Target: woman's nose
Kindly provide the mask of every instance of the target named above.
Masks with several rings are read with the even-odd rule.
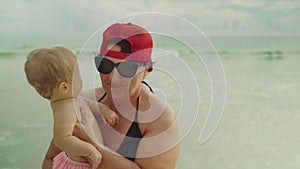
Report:
[[[112,71],[109,75],[110,75],[110,79],[113,80],[111,79],[117,80],[118,80],[118,81],[123,79],[123,78],[119,73],[116,67],[114,67]]]

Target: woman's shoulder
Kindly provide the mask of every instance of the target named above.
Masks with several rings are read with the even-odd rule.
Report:
[[[141,125],[145,132],[144,135],[146,137],[150,137],[158,135],[166,131],[175,131],[177,127],[177,115],[175,111],[169,103],[157,96],[152,94],[151,93],[149,99],[151,107],[149,110],[144,112],[145,114],[141,113],[139,116],[139,120],[141,121],[143,125]]]
[[[158,118],[155,121],[159,123],[172,123],[175,121],[176,121],[177,116],[176,112],[168,102],[163,99],[159,97],[154,94],[150,94],[149,100],[151,105],[151,106],[155,112],[153,112],[151,113],[159,114]]]
[[[86,99],[97,100],[105,93],[105,90],[101,87],[99,88],[90,89],[86,89],[82,91],[81,90],[80,96],[86,98]]]

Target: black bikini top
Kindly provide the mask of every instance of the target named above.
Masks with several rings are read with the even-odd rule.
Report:
[[[118,149],[117,152],[122,155],[126,158],[132,161],[135,161],[136,153],[138,146],[140,141],[143,136],[140,130],[138,120],[138,114],[139,102],[139,98],[138,96],[137,101],[136,112],[134,120],[128,130],[126,136],[122,142],[122,143]],[[153,90],[152,89],[146,82],[142,81],[142,83],[146,85],[153,94]],[[107,94],[106,92],[98,101],[99,102],[100,102],[104,99]]]

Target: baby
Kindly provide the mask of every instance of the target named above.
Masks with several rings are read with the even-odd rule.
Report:
[[[63,151],[54,158],[53,164],[53,168],[72,168],[80,166],[82,168],[95,168],[100,164],[102,157],[101,153],[91,144],[81,140],[73,135],[74,126],[79,123],[90,123],[88,122],[82,122],[87,117],[84,117],[92,114],[91,109],[94,110],[96,105],[104,120],[111,125],[118,123],[118,117],[115,112],[114,112],[104,105],[100,103],[94,103],[93,101],[85,100],[78,96],[82,88],[82,83],[75,55],[69,50],[63,47],[51,47],[49,48],[43,48],[34,50],[28,54],[25,64],[25,71],[28,82],[32,85],[41,96],[49,100],[52,107],[54,124],[53,125],[53,139],[56,146]],[[98,127],[97,127],[101,137],[98,141],[102,142],[102,136]],[[91,124],[87,124],[87,128],[91,128]],[[93,133],[89,135],[97,135],[97,133]]]

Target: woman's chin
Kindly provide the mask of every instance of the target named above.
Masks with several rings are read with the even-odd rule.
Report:
[[[110,91],[110,93],[114,100],[115,99],[125,99],[129,97],[128,95],[128,91],[126,89],[120,88],[111,88]]]

